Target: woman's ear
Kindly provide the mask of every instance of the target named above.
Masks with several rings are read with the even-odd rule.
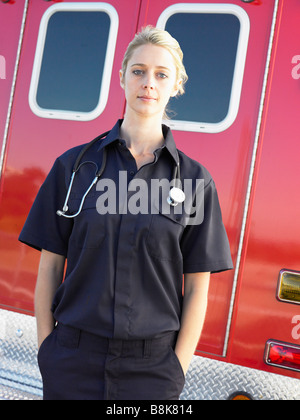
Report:
[[[180,81],[179,79],[175,85],[174,90],[171,96],[171,97],[175,97],[178,93],[182,84],[182,80],[180,78]]]
[[[123,71],[121,69],[119,72],[120,81],[120,85],[124,90],[125,88],[124,79],[123,75]]]

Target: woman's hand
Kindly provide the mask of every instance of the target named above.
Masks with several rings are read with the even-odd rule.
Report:
[[[36,287],[35,292],[35,313],[37,322],[38,344],[38,349],[48,335],[50,335],[54,328],[55,322],[51,309],[54,296],[63,279],[65,261],[65,257],[57,254],[42,250]]]

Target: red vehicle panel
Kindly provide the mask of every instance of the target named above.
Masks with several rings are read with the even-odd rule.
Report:
[[[140,1],[127,0],[120,2],[111,0],[110,4],[117,10],[119,17],[119,32],[123,35],[118,37],[112,74],[110,93],[105,110],[98,119],[88,122],[79,122],[56,120],[41,118],[33,114],[29,106],[28,97],[39,28],[42,16],[53,3],[38,1],[29,3],[18,77],[16,87],[9,133],[6,163],[6,169],[1,180],[2,187],[0,217],[1,246],[0,261],[0,299],[3,307],[14,308],[33,314],[33,295],[39,256],[36,252],[17,244],[17,238],[35,196],[42,181],[50,169],[56,157],[72,146],[86,142],[113,126],[117,118],[122,115],[125,103],[123,94],[119,84],[119,69],[125,49],[135,33]],[[8,21],[4,24],[8,27],[12,24]],[[21,7],[14,4],[10,7]],[[131,13],[127,13],[129,6]],[[3,9],[6,5],[0,4]]]

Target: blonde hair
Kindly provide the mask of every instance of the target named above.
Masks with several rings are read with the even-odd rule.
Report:
[[[181,80],[182,82],[180,85],[178,92],[176,96],[184,94],[184,86],[188,78],[183,62],[183,53],[179,44],[177,40],[170,35],[167,31],[148,25],[140,32],[136,34],[134,38],[128,46],[123,59],[122,66],[122,72],[124,78],[126,72],[128,63],[135,49],[143,45],[150,44],[163,47],[167,49],[171,54],[173,58],[176,67],[177,77],[177,81]]]

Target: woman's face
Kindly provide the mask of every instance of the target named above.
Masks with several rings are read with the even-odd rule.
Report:
[[[135,49],[128,63],[125,75],[120,71],[121,86],[124,88],[127,102],[127,107],[126,112],[133,112],[145,117],[150,117],[158,114],[162,117],[167,104],[171,96],[175,96],[181,81],[177,81],[176,68],[173,57],[169,51],[163,47],[150,44],[146,44]]]

